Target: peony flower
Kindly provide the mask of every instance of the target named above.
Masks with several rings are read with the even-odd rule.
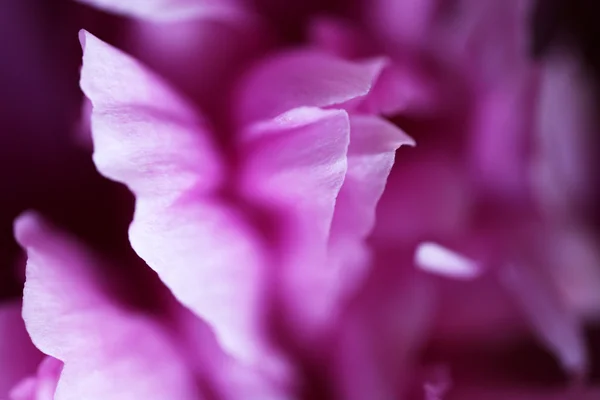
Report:
[[[596,250],[586,233],[568,217],[554,218],[564,203],[587,196],[576,181],[568,193],[553,196],[549,170],[583,166],[569,158],[581,150],[558,145],[565,164],[555,162],[556,141],[564,142],[557,125],[583,135],[587,115],[578,107],[560,107],[558,93],[565,93],[563,57],[539,67],[526,57],[525,1],[484,2],[466,0],[447,10],[437,1],[383,0],[345,5],[346,14],[313,16],[313,5],[290,2],[291,14],[271,3],[197,1],[116,2],[91,0],[86,2],[139,20],[131,26],[130,54],[84,30],[79,33],[83,52],[80,87],[89,101],[94,165],[102,176],[125,185],[135,198],[135,211],[128,233],[131,247],[158,279],[151,286],[121,271],[129,262],[108,257],[34,212],[22,214],[14,224],[15,237],[28,256],[22,311],[28,335],[44,357],[34,374],[12,387],[10,399],[264,399],[521,398],[525,399],[596,398],[600,390],[584,382],[590,364],[582,324],[598,315]],[[554,356],[576,387],[526,385],[484,349],[482,365],[455,356],[471,348],[505,348],[523,338],[535,338]],[[20,331],[10,343],[22,343],[37,365],[40,357]],[[130,292],[147,291],[154,301],[134,302]],[[291,40],[300,25],[302,40]],[[0,327],[17,325],[14,316]]]

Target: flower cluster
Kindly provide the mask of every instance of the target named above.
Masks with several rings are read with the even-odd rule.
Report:
[[[530,5],[525,0],[391,0],[331,2],[266,2],[202,0],[161,0],[145,1],[81,0],[93,6],[132,18],[128,40],[131,54],[83,29],[79,38],[83,52],[80,86],[88,102],[84,107],[90,135],[79,138],[93,147],[93,161],[100,175],[125,185],[135,198],[135,210],[128,234],[132,249],[159,278],[151,307],[132,303],[126,293],[138,290],[136,280],[118,278],[109,260],[35,211],[23,213],[14,224],[15,237],[28,257],[23,301],[0,308],[0,384],[0,399],[29,400],[369,399],[519,399],[598,398],[600,389],[586,383],[590,362],[583,332],[585,323],[596,319],[600,310],[600,258],[590,236],[571,210],[588,196],[584,145],[589,121],[577,63],[562,53],[536,65],[528,56],[526,26]],[[537,385],[526,382],[489,353],[464,366],[457,354],[468,348],[508,349],[522,339],[533,339],[551,353],[575,389],[566,384]]]

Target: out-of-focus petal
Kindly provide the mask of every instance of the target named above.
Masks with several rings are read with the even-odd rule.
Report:
[[[376,48],[375,43],[368,37],[364,31],[359,29],[354,22],[328,16],[319,16],[312,19],[309,24],[307,33],[310,43],[321,49],[325,50],[329,53],[348,59],[353,59],[361,57],[371,56]]]
[[[535,76],[531,74],[522,74],[522,76],[508,79],[496,78],[500,82],[497,87],[489,91],[478,93],[477,103],[474,110],[473,130],[471,138],[470,149],[472,168],[472,174],[480,188],[488,191],[497,197],[522,198],[529,195],[529,172],[530,164],[529,155],[530,133],[532,129],[534,105]]]
[[[437,240],[441,237],[454,237],[464,231],[468,223],[470,200],[470,188],[458,161],[440,151],[426,151],[422,148],[420,154],[402,154],[402,148],[399,154],[399,160],[391,172],[388,185],[382,196],[377,212],[377,225],[374,232],[374,238],[380,243],[395,246],[400,242],[416,244],[425,240]]]
[[[588,366],[587,350],[580,320],[565,305],[549,276],[541,270],[532,268],[522,265],[510,265],[503,268],[500,272],[500,278],[530,322],[541,340],[557,357],[566,371],[578,378],[582,377],[586,373]]]
[[[47,356],[42,362],[38,368],[36,375],[25,379],[16,386],[10,393],[10,400],[54,400],[56,389],[63,367],[63,363],[55,358]]]
[[[94,160],[101,173],[128,186],[136,196],[136,210],[130,230],[130,240],[134,249],[159,275],[176,297],[212,327],[225,351],[243,362],[254,364],[273,355],[266,348],[262,330],[264,319],[264,276],[266,264],[254,233],[240,214],[217,195],[223,172],[219,156],[211,143],[207,128],[191,115],[185,102],[142,67],[125,55],[90,36],[85,47],[81,86],[93,103],[92,130],[95,149]]]
[[[533,175],[533,181],[538,199],[549,215],[563,217],[570,212],[588,211],[583,206],[589,206],[591,176],[589,144],[594,136],[591,118],[594,114],[591,93],[581,71],[573,58],[565,54],[554,54],[545,61],[542,74],[537,113],[535,165]]]
[[[371,114],[393,115],[402,112],[408,113],[423,112],[432,113],[436,106],[435,100],[438,95],[434,89],[433,83],[422,70],[406,59],[397,62],[387,58],[383,63],[382,70],[368,95],[359,107],[360,111]],[[321,17],[314,19],[310,25],[308,33],[312,44],[321,49],[349,60],[363,60],[379,53],[378,44],[374,39],[369,37],[368,33],[349,22],[333,18]]]
[[[378,0],[373,2],[368,1],[364,1],[365,13],[368,22],[372,27],[380,38],[386,39],[405,44],[417,45],[425,42],[428,38],[436,12],[439,7],[439,0],[409,0],[405,1],[387,0]]]
[[[0,398],[5,399],[12,387],[25,377],[34,373],[43,356],[34,346],[26,330],[21,313],[21,306],[20,302],[0,304]]]
[[[334,365],[337,373],[339,397],[350,400],[405,398],[406,390],[413,376],[416,353],[427,339],[430,327],[435,296],[429,281],[419,274],[408,273],[401,265],[404,261],[394,258],[386,258],[394,254],[380,254],[381,258],[377,260],[376,268],[364,290],[350,307],[341,323],[337,325],[336,336],[332,344]]]
[[[245,133],[244,153],[247,157],[243,171],[243,189],[246,195],[268,207],[276,213],[282,225],[281,239],[283,248],[284,267],[279,268],[283,285],[282,290],[285,299],[298,315],[294,315],[295,321],[302,330],[312,330],[315,318],[324,314],[323,301],[330,301],[330,293],[325,289],[330,285],[331,269],[324,264],[337,197],[347,170],[347,153],[350,137],[350,123],[347,113],[342,110],[326,110],[306,107],[294,109],[271,120],[254,124]]]
[[[284,53],[268,59],[255,66],[241,82],[239,88],[237,109],[239,121],[242,125],[254,121],[271,118],[298,107],[328,107],[342,104],[364,97],[370,91],[384,64],[384,59],[375,59],[359,63],[346,61],[321,52],[310,50],[304,50]]]
[[[151,20],[184,20],[215,17],[220,18],[226,17],[230,18],[235,17],[239,17],[243,12],[241,2],[236,0],[131,0],[127,1],[109,0],[77,0],[83,3],[108,11],[136,18],[141,18]]]
[[[600,253],[594,236],[580,227],[575,228],[563,229],[556,232],[545,247],[547,258],[551,263],[549,272],[553,279],[557,283],[560,294],[565,303],[572,312],[586,320],[597,321],[600,317],[600,271],[598,267],[600,263]]]
[[[51,228],[35,214],[24,214],[15,221],[15,234],[17,239],[26,250],[28,257],[26,282],[24,293],[23,315],[28,331],[37,347],[45,353],[65,363],[55,394],[57,400],[146,398],[151,399],[183,399],[196,400],[200,397],[194,376],[190,374],[171,338],[155,323],[146,317],[129,312],[119,307],[104,289],[101,281],[95,273],[99,267],[95,262],[93,256],[69,239]]]

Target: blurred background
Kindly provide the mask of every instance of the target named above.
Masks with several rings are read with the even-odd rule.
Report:
[[[90,158],[91,150],[82,143],[85,133],[85,124],[80,125],[82,95],[78,85],[81,51],[77,32],[83,28],[101,32],[103,36],[118,37],[124,21],[80,5],[76,1],[60,0],[1,0],[0,6],[0,162],[0,298],[19,297],[22,288],[18,256],[19,250],[13,238],[12,220],[25,209],[37,209],[104,252],[127,253],[125,236],[132,203],[126,190],[98,176]]]

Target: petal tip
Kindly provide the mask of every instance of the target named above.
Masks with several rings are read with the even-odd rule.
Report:
[[[16,218],[14,225],[14,234],[17,241],[22,247],[28,247],[35,241],[39,234],[43,229],[44,221],[40,214],[34,211],[26,211]]]
[[[78,33],[78,36],[81,47],[83,51],[85,51],[87,36],[89,33],[84,29],[80,29]]]

